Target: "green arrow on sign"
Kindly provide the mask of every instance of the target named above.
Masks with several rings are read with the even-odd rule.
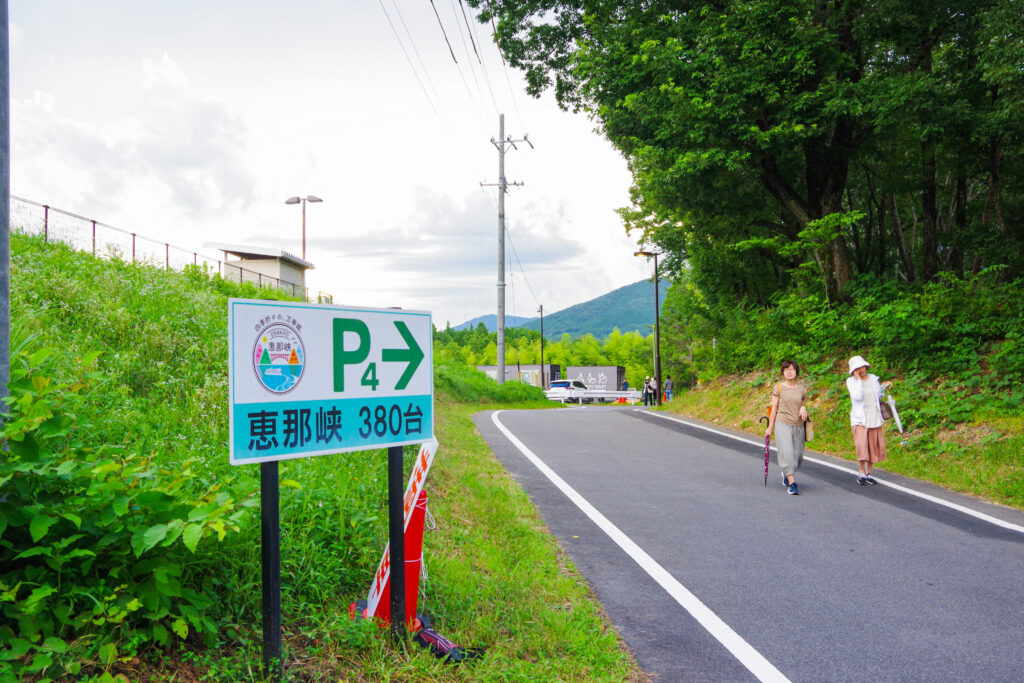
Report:
[[[407,345],[407,349],[383,349],[382,354],[382,362],[406,362],[408,365],[395,387],[396,391],[405,389],[415,372],[424,357],[424,353],[409,330],[405,322],[401,321],[393,321],[396,327]]]

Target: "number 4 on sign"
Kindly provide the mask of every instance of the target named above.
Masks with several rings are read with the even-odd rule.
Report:
[[[360,364],[367,360],[371,347],[370,330],[363,320],[351,318],[334,318],[333,323],[333,377],[334,391],[340,393],[344,392],[344,378],[346,366]],[[381,359],[383,363],[400,362],[406,363],[406,368],[398,380],[394,388],[400,391],[407,387],[425,355],[404,321],[392,321],[407,346],[403,349],[383,349]],[[380,382],[376,375],[376,362],[370,362],[361,378],[361,385],[368,386],[375,392]],[[346,332],[354,333],[359,341],[355,349],[346,350],[344,341]]]
[[[361,385],[366,386],[370,386],[371,390],[375,391],[380,382],[376,376],[376,363],[370,363],[368,366],[361,379]]]

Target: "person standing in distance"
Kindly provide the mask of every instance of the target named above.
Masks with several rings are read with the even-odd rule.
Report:
[[[672,380],[670,374],[664,384],[664,388],[666,400],[670,402],[673,398],[674,392],[674,384]]]
[[[860,485],[877,484],[877,480],[871,474],[872,466],[876,463],[884,461],[887,457],[883,429],[884,422],[881,414],[880,397],[892,382],[880,383],[877,376],[866,371],[870,364],[862,357],[858,355],[848,360],[849,374],[846,383],[851,399],[851,408],[850,417],[859,472],[857,480]]]
[[[771,413],[764,437],[770,437],[774,428],[777,451],[777,461],[790,495],[798,495],[799,491],[795,479],[795,472],[802,463],[805,440],[805,430],[804,423],[807,419],[807,411],[805,406],[806,390],[797,380],[799,373],[799,367],[795,361],[787,360],[780,365],[784,381],[776,384],[772,390]]]

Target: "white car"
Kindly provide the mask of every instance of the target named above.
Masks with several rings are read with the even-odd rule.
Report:
[[[573,391],[586,391],[587,387],[584,383],[578,380],[561,379],[551,381],[550,386],[545,392],[548,399],[564,402],[578,402],[576,403],[590,402],[591,399],[585,399],[581,397],[572,397]]]

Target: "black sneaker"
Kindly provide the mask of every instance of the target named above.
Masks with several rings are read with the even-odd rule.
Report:
[[[869,472],[865,477],[867,483],[873,485],[878,484],[878,481],[874,478],[872,476]]]
[[[867,477],[863,475],[858,475],[857,480],[858,484],[861,485],[865,485],[869,482],[868,481]]]
[[[798,487],[795,481],[788,486],[788,491],[789,495],[799,495]]]

